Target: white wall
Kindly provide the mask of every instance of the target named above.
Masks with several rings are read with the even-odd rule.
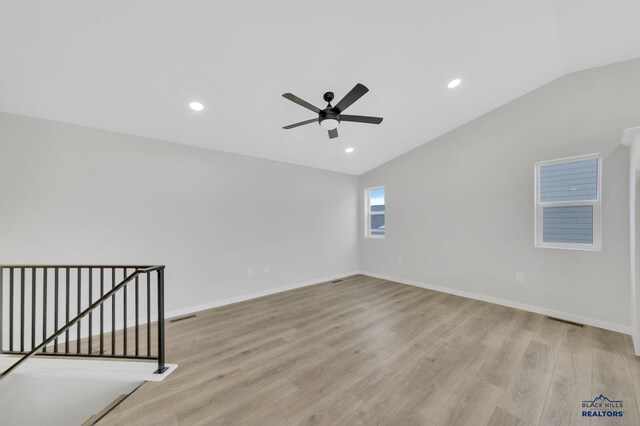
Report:
[[[276,289],[350,274],[358,269],[357,212],[357,177],[109,132],[0,113],[0,264],[33,263],[167,264],[166,310],[175,313],[264,293]],[[248,268],[253,268],[254,276],[248,276]]]
[[[637,124],[640,116],[640,59],[567,75],[371,171],[360,177],[360,267],[363,272],[402,279],[407,282],[443,287],[447,291],[472,294],[623,331],[630,331],[629,245],[629,149],[619,144],[622,130]],[[603,153],[603,251],[597,252],[534,248],[534,162],[596,152]],[[386,186],[386,240],[363,238],[362,201],[364,187]],[[519,283],[514,279],[517,272],[525,273],[525,283]]]
[[[630,204],[630,274],[630,282],[631,286],[630,290],[631,308],[631,334],[633,341],[636,355],[640,355],[640,327],[638,315],[638,310],[640,306],[640,292],[638,287],[640,286],[640,174],[640,126],[633,129],[627,129],[623,137],[623,142],[630,147],[631,156],[630,163],[630,202],[634,204]]]

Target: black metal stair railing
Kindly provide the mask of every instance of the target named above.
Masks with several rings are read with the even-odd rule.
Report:
[[[0,354],[23,356],[0,375],[1,380],[32,356],[90,357],[123,359],[156,360],[158,364],[156,374],[165,372],[164,325],[164,266],[46,265],[0,265]],[[131,286],[133,297],[128,291]]]

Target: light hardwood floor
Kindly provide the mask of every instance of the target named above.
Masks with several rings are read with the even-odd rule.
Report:
[[[629,336],[591,327],[578,327],[519,310],[364,276],[354,276],[337,283],[320,284],[198,313],[196,318],[167,324],[167,359],[180,367],[163,382],[145,384],[99,423],[103,425],[122,424],[207,425],[230,424],[255,425],[297,425],[301,424],[356,425],[524,425],[616,424],[639,425],[640,359],[633,355]],[[581,402],[601,394],[624,401],[624,416],[619,419],[582,419]]]

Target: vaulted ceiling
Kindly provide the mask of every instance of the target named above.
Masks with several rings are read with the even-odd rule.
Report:
[[[311,2],[298,0],[251,0],[228,2],[181,0],[92,1],[80,0],[35,1],[3,0],[0,4],[0,111],[31,116],[358,175],[422,144],[545,83],[570,72],[640,56],[640,39],[637,32],[640,0],[602,0],[413,0],[400,2],[369,0]],[[313,124],[285,131],[281,126],[311,118],[314,114],[280,97],[287,91],[323,108],[322,93],[333,90],[338,100],[359,81],[371,91],[349,109],[350,114],[384,116],[381,126],[342,122],[339,138],[331,140],[320,126]],[[206,109],[198,114],[186,107],[192,99],[204,103]],[[460,77],[463,83],[456,89],[447,89],[447,82]],[[347,146],[356,150],[346,155]]]

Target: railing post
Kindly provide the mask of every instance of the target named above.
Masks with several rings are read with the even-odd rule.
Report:
[[[158,318],[157,322],[158,326],[158,368],[155,372],[155,374],[163,374],[167,369],[165,365],[165,344],[164,337],[165,337],[164,322],[164,267],[158,270]]]

